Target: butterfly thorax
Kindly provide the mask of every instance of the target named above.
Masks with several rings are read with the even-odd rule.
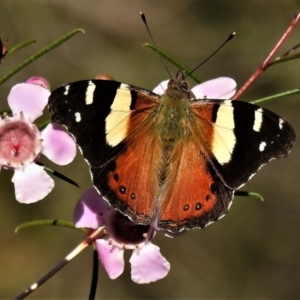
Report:
[[[163,146],[167,151],[171,151],[175,147],[176,143],[186,136],[189,132],[188,128],[188,124],[190,112],[190,97],[188,89],[187,90],[182,88],[175,79],[169,81],[169,86],[165,93],[161,96],[159,111],[156,123],[156,128],[158,136]],[[188,87],[187,83],[184,81],[184,88]]]

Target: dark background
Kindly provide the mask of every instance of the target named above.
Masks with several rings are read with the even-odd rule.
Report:
[[[92,0],[86,1],[72,0],[30,1],[15,0],[0,2],[0,35],[3,40],[8,37],[12,45],[29,38],[35,38],[38,42],[8,57],[0,67],[0,77],[27,57],[74,28],[83,28],[86,33],[77,35],[66,43],[35,62],[2,85],[0,91],[0,109],[7,107],[6,98],[11,87],[34,75],[45,76],[54,88],[66,82],[90,78],[101,72],[110,73],[116,80],[151,89],[168,76],[157,54],[141,46],[150,40],[139,16],[140,11],[145,12],[157,44],[189,67],[194,67],[210,54],[226,39],[230,32],[237,31],[237,36],[213,58],[198,70],[197,74],[204,80],[221,76],[232,76],[240,86],[258,66],[267,55],[287,27],[295,11],[295,2],[291,0],[247,0],[215,1],[199,0],[132,1]],[[258,173],[243,189],[259,192],[264,196],[265,202],[252,198],[236,198],[230,212],[225,218],[203,230],[193,230],[175,239],[169,239],[159,233],[154,241],[171,264],[171,271],[165,279],[148,285],[137,285],[130,280],[129,253],[126,253],[127,266],[124,274],[116,280],[111,281],[100,267],[98,294],[98,299],[201,299],[272,299],[276,298],[295,299],[300,297],[300,249],[299,228],[300,224],[299,183],[299,146],[297,142],[288,159],[272,162]],[[53,218],[71,220],[74,206],[79,196],[90,184],[88,168],[79,153],[75,162],[68,166],[55,168],[80,183],[80,190],[62,181],[55,179],[56,185],[52,193],[42,201],[31,205],[20,205],[14,198],[14,190],[11,180],[12,172],[4,171],[0,172],[0,298],[12,298],[47,272],[78,244],[83,237],[80,232],[63,228],[36,228],[14,233],[14,228],[20,223],[31,220]],[[32,295],[30,299],[87,299],[91,275],[92,248],[85,251]],[[300,61],[291,61],[271,68],[257,80],[241,99],[248,101],[299,87],[299,71]],[[268,108],[285,117],[299,133],[300,95],[263,104]],[[300,42],[300,25],[283,46],[281,54]],[[169,65],[170,73],[175,74],[176,68]],[[45,159],[49,166],[54,166]]]

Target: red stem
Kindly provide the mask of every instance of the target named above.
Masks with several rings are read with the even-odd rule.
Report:
[[[261,74],[261,73],[267,69],[268,65],[285,40],[286,40],[289,35],[295,27],[300,18],[300,12],[297,12],[294,17],[292,21],[287,29],[277,43],[266,59],[264,61],[258,68],[250,77],[238,91],[231,100],[235,100],[239,98],[248,88]]]

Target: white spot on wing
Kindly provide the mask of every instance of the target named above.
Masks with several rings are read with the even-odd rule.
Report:
[[[110,114],[106,118],[106,140],[109,145],[114,146],[118,144],[126,137],[127,131],[127,125],[130,113],[130,107],[132,99],[129,86],[125,84],[121,84],[120,88],[118,89],[115,97],[113,102],[111,106],[111,110]]]
[[[231,200],[228,206],[227,212],[231,207],[233,202],[233,201],[234,200]]]
[[[263,120],[263,116],[262,112],[263,112],[262,108],[257,108],[259,109],[255,110],[254,122],[253,129],[254,131],[258,132],[260,131]]]
[[[206,225],[205,223],[205,227],[206,227],[211,224],[215,222],[213,221],[208,222]]]
[[[212,151],[219,163],[222,164],[228,163],[231,159],[231,155],[234,149],[236,142],[236,138],[234,132],[234,109],[232,106],[231,101],[224,101],[224,103],[220,105],[219,109],[217,113],[217,117],[215,122],[213,139],[212,146]]]
[[[264,151],[266,146],[266,141],[265,143],[264,141],[260,143],[259,148],[260,152]]]
[[[71,85],[66,85],[65,88],[64,95],[68,95],[69,90],[70,86]]]
[[[280,118],[279,121],[279,128],[282,129],[283,127],[284,120]]]
[[[225,214],[222,215],[221,214],[217,220],[219,220],[225,217]]]
[[[81,120],[81,114],[78,112],[75,113],[75,118],[76,122],[80,122]]]
[[[86,89],[85,101],[87,105],[89,105],[93,103],[94,93],[96,86],[92,81],[89,81],[88,84],[87,91]]]

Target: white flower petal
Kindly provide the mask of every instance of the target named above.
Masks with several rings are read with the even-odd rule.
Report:
[[[108,240],[101,239],[97,239],[99,240],[96,240],[96,246],[99,257],[99,261],[100,260],[110,279],[115,279],[121,275],[123,273],[124,269],[124,257],[123,259],[124,250],[121,249],[115,246],[109,244]]]
[[[54,186],[54,182],[52,178],[44,171],[43,167],[37,165],[33,163],[21,169],[16,169],[12,181],[15,186],[15,192],[16,198],[19,202],[28,204],[31,203],[36,202],[42,199],[50,193]]]
[[[41,132],[41,136],[43,140],[43,146],[42,153],[55,163],[59,165],[64,165],[70,163],[74,158],[76,154],[76,145],[74,141],[64,129],[60,125],[51,123]]]
[[[144,247],[141,247],[133,251],[133,253],[130,259],[131,267],[132,265],[131,276],[133,281],[140,284],[154,282],[163,278],[167,275],[170,269],[170,264],[162,255],[159,250],[159,247],[151,243],[147,243]]]
[[[50,91],[40,86],[32,84],[21,83],[14,86],[11,90],[8,96],[8,103],[11,109],[14,114],[20,114],[20,112],[23,112],[24,116],[32,121],[33,121],[37,118],[42,115],[44,107],[45,107],[48,101],[48,98],[50,94]]]
[[[166,89],[167,89],[169,80],[164,80],[166,81],[161,82],[158,86],[153,89],[153,92],[159,95],[160,95],[164,94]]]
[[[195,87],[191,89],[192,93],[195,95],[196,99],[229,99],[235,94],[236,90],[236,83],[232,78],[226,77],[221,77],[207,81],[195,86]]]

